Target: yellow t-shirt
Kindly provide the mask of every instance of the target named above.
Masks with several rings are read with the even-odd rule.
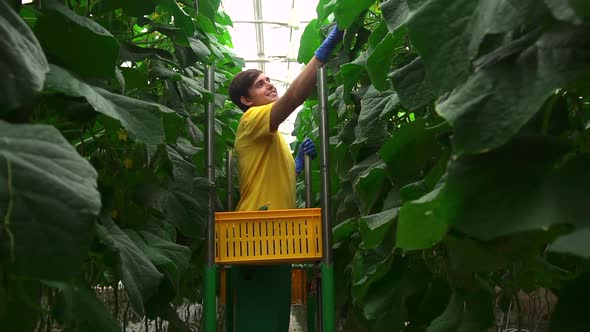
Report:
[[[240,186],[240,199],[236,211],[252,211],[257,210],[262,206],[266,205],[273,210],[295,208],[296,200],[295,185],[296,187],[294,160],[288,146],[279,132],[270,132],[270,116],[272,104],[261,106],[251,107],[242,117],[239,123],[234,146],[237,155]]]

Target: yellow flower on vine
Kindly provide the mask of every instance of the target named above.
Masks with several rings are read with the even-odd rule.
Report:
[[[126,130],[122,129],[121,129],[117,132],[117,136],[119,140],[123,141],[127,141],[128,139],[128,132]]]
[[[125,168],[128,169],[132,168],[133,166],[133,160],[128,158],[125,158],[123,162]]]

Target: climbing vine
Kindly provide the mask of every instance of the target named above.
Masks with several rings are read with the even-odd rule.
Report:
[[[124,304],[116,302],[107,308],[91,287],[111,287],[117,300],[121,283],[134,313],[146,323],[150,320],[168,321],[168,331],[189,331],[189,326],[177,315],[177,306],[201,302],[204,233],[206,226],[209,183],[205,176],[205,104],[215,102],[217,117],[215,143],[220,188],[225,188],[222,158],[227,141],[233,141],[239,113],[226,104],[227,83],[244,63],[231,52],[231,39],[227,30],[232,21],[219,7],[221,1],[116,1],[112,0],[64,1],[46,0],[24,5],[19,1],[0,1],[0,91],[0,214],[4,220],[0,226],[0,325],[3,331],[50,331],[55,325],[69,331],[122,331],[119,322]],[[213,94],[204,88],[206,65],[216,65],[214,77],[217,93]]]
[[[590,300],[574,294],[587,294],[589,277],[587,236],[590,225],[590,209],[587,201],[590,191],[590,103],[588,82],[590,71],[590,6],[580,1],[531,1],[507,2],[424,0],[353,1],[349,0],[321,1],[317,7],[317,18],[305,29],[301,45],[312,45],[299,51],[299,61],[307,61],[334,20],[346,33],[341,47],[330,66],[330,129],[335,253],[339,312],[346,331],[484,331],[494,326],[497,317],[515,307],[513,317],[522,314],[522,296],[544,288],[559,299],[548,321],[548,331],[582,331],[589,321],[579,307]],[[310,135],[317,139],[317,101],[309,100],[298,118],[295,132],[300,139]],[[514,327],[525,328],[520,317]]]

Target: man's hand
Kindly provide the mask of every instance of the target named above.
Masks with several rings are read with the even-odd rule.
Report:
[[[315,159],[317,156],[317,152],[314,144],[312,140],[307,137],[301,144],[299,148],[297,156],[295,160],[295,164],[296,174],[300,174],[304,167],[305,155],[309,155],[311,159]]]
[[[321,61],[322,63],[326,63],[335,47],[343,38],[343,31],[339,29],[336,24],[326,39],[322,43],[319,48],[315,52],[315,57]]]

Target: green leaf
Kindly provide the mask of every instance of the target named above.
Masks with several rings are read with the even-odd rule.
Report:
[[[580,227],[588,227],[590,223],[590,207],[585,200],[587,187],[590,187],[590,174],[586,171],[590,166],[590,156],[581,156],[563,160],[569,150],[569,146],[544,138],[529,137],[513,141],[502,149],[477,157],[456,158],[449,163],[446,184],[439,194],[431,203],[446,213],[433,213],[434,222],[452,225],[462,232],[479,239],[487,240],[514,233],[535,230],[548,230],[553,224],[569,224]],[[492,188],[483,192],[480,188]]]
[[[151,14],[155,8],[155,4],[154,0],[105,0],[103,5],[105,10],[113,10],[119,8],[123,9],[123,12],[127,15],[136,17]]]
[[[122,230],[109,218],[103,218],[103,225],[97,225],[97,234],[99,239],[111,250],[116,254],[116,262],[115,271],[122,280],[131,303],[134,309],[140,316],[144,316],[144,304],[157,290],[163,276],[150,261],[137,245],[132,241],[126,233]]]
[[[172,25],[152,21],[152,20],[146,17],[138,17],[136,24],[140,26],[150,25],[154,30],[159,32],[171,38],[176,44],[188,47],[190,46],[188,37],[190,37],[193,35],[187,35],[187,33],[181,28],[176,27]]]
[[[324,22],[324,21],[328,16],[328,15],[332,13],[336,4],[339,0],[319,0],[317,6],[316,5],[317,20],[320,22]]]
[[[306,63],[310,61],[314,55],[314,53],[321,43],[322,42],[320,30],[316,19],[312,19],[305,28],[301,37],[300,48],[299,46],[297,61],[300,63]]]
[[[59,92],[74,97],[84,97],[92,107],[97,111],[119,121],[129,132],[132,138],[144,143],[155,145],[164,142],[163,117],[179,117],[174,111],[162,105],[143,101],[116,94],[103,89],[89,85],[75,77],[65,70],[57,66],[51,65],[51,70],[47,77],[46,88],[49,92]]]
[[[35,33],[48,56],[52,58],[54,63],[71,69],[84,76],[103,77],[113,77],[118,57],[119,47],[116,38],[107,30],[91,19],[79,15],[67,8],[62,3],[55,1],[47,1],[43,3],[44,13],[39,19],[35,27]]]
[[[352,282],[351,295],[354,300],[361,302],[369,290],[371,285],[385,276],[391,268],[391,265],[394,260],[390,249],[383,245],[372,249],[365,249],[363,245],[361,244],[356,252],[352,261]]]
[[[364,213],[370,213],[378,202],[383,198],[383,194],[388,188],[389,182],[387,178],[387,166],[383,161],[379,160],[378,161],[362,172],[353,183],[356,193],[363,205],[363,209]]]
[[[505,61],[485,67],[473,75],[462,85],[455,90],[447,100],[438,105],[437,111],[454,127],[453,141],[457,153],[481,153],[498,147],[504,144],[520,130],[534,115],[541,107],[547,98],[551,96],[557,88],[564,87],[590,74],[590,29],[586,27],[563,26],[559,25],[548,30],[531,46],[525,50],[512,61]]]
[[[438,196],[441,190],[445,190],[443,186],[440,186],[431,192],[417,200],[405,203],[400,210],[396,234],[396,246],[405,249],[412,250],[430,248],[443,239],[447,231],[448,226],[445,222],[448,207],[438,201]]]
[[[588,314],[586,309],[590,306],[590,298],[584,295],[590,293],[590,273],[586,273],[567,284],[559,293],[559,300],[551,317],[549,328],[549,332],[574,331],[583,331],[587,329],[587,320]]]
[[[345,29],[349,28],[352,24],[362,12],[371,6],[375,1],[373,0],[339,0],[336,4],[334,8],[334,13],[337,24],[340,29]]]
[[[143,231],[126,230],[127,234],[149,259],[152,263],[162,271],[164,271],[174,284],[178,283],[182,273],[186,271],[189,267],[191,252],[189,248],[166,240],[149,232]]]
[[[361,111],[359,115],[357,128],[355,129],[356,143],[367,142],[368,144],[377,143],[381,143],[387,136],[387,121],[384,121],[393,111],[397,106],[399,101],[396,93],[392,90],[380,92],[371,86],[364,95],[361,101]]]
[[[197,56],[203,60],[205,60],[211,53],[211,52],[203,42],[196,38],[190,37],[188,38],[189,42],[190,48],[194,51]]]
[[[199,198],[208,196],[209,184],[208,180],[201,177],[197,177],[195,165],[191,161],[193,157],[200,149],[193,147],[187,142],[180,140],[175,148],[167,146],[167,153],[172,164],[174,181],[166,184],[166,188],[153,186],[145,189],[144,194],[145,204],[149,207],[156,209],[164,214],[166,220],[177,227],[182,234],[194,238],[202,238],[207,224],[208,200],[199,199]]]
[[[484,331],[491,327],[494,321],[494,309],[492,296],[489,291],[480,290],[465,294],[456,290],[452,295],[449,303],[444,313],[435,319],[428,328],[426,332],[461,332]]]
[[[77,285],[73,285],[51,282],[45,282],[50,286],[60,289],[58,300],[56,307],[56,316],[63,326],[64,331],[73,332],[120,332],[121,328],[108,309],[88,288]]]
[[[575,24],[581,24],[584,20],[588,20],[590,17],[590,7],[587,1],[583,0],[544,0],[545,3],[549,8],[553,15],[556,19],[568,22]]]
[[[408,64],[392,73],[392,79],[394,88],[400,99],[400,102],[403,107],[409,110],[414,110],[433,102],[435,97],[430,84],[427,79],[422,59],[418,57]]]
[[[171,14],[174,16],[174,25],[182,29],[185,33],[187,37],[193,37],[195,31],[191,16],[184,11],[180,6],[177,1],[173,0],[155,0]]]
[[[381,158],[389,165],[390,173],[402,184],[409,183],[421,178],[431,160],[439,156],[441,148],[434,138],[440,131],[433,129],[427,129],[425,120],[417,119],[400,127],[385,143],[378,152]]]
[[[392,225],[398,214],[398,209],[394,208],[379,213],[361,217],[358,222],[359,224],[359,231],[363,242],[368,249],[373,248],[381,244],[381,243],[387,235],[393,236]]]
[[[392,33],[396,30],[401,26],[405,24],[409,16],[410,12],[406,0],[387,0],[381,4],[381,9],[383,17],[387,25],[388,30]]]
[[[358,231],[358,227],[357,218],[350,218],[346,220],[333,227],[333,238],[334,248],[340,247],[340,243],[348,239],[353,233]]]
[[[388,80],[389,69],[393,60],[392,54],[395,48],[394,38],[393,34],[390,33],[385,36],[368,57],[366,65],[368,74],[372,84],[378,91],[384,91],[391,88],[391,84]]]
[[[136,62],[140,62],[148,58],[155,59],[165,59],[169,61],[173,61],[174,59],[173,55],[169,52],[165,50],[158,48],[141,47],[129,42],[121,42],[120,46],[120,56],[121,60]]]
[[[4,79],[0,80],[0,90],[2,94],[0,98],[0,114],[15,109],[29,105],[43,88],[45,77],[49,69],[47,61],[39,43],[28,26],[22,20],[10,7],[6,1],[0,1],[0,35],[4,36],[0,40],[0,76]]]
[[[428,285],[428,281],[431,276],[425,265],[418,262],[414,263],[409,260],[398,257],[393,262],[391,268],[384,277],[372,284],[363,302],[363,312],[366,318],[370,320],[374,331],[402,331],[408,322],[408,303],[410,297],[422,292]]]
[[[472,239],[453,236],[449,235],[445,241],[447,248],[449,265],[455,269],[465,273],[489,271],[494,271],[511,263],[510,257],[504,257],[511,244],[507,239],[503,239],[502,244],[502,248],[491,243],[478,241]],[[532,237],[526,238],[530,241]],[[529,241],[526,245],[532,244]],[[519,242],[523,242],[521,238]]]
[[[567,253],[577,255],[584,258],[589,259],[590,257],[590,242],[588,241],[590,234],[590,226],[585,228],[577,229],[573,233],[565,235],[560,237],[550,246],[550,250],[554,252]]]
[[[88,248],[93,234],[94,220],[100,210],[101,202],[96,183],[97,173],[87,160],[79,156],[75,150],[64,138],[55,127],[43,125],[12,125],[0,120],[0,131],[2,135],[0,142],[0,209],[3,219],[2,257],[15,257],[13,268],[16,273],[23,276],[59,280],[66,280],[78,274],[83,262],[87,257]]]
[[[340,71],[340,75],[342,76],[343,88],[343,94],[344,100],[348,103],[352,103],[351,96],[351,91],[355,90],[360,79],[363,73],[366,73],[366,63],[368,55],[368,52],[363,52],[358,58],[351,62],[345,64],[341,66]]]
[[[216,22],[216,17],[215,17],[219,7],[221,1],[219,0],[198,0],[198,10],[199,14],[201,14],[212,22]]]
[[[472,62],[477,55],[482,41],[487,34],[499,34],[511,31],[526,23],[541,25],[547,17],[543,6],[539,6],[537,0],[528,0],[515,2],[509,1],[439,0],[424,1],[420,6],[411,9],[407,24],[412,42],[424,61],[428,78],[432,82],[434,90],[439,94],[452,90],[455,86],[461,83],[470,75]],[[395,21],[390,22],[395,25]]]

